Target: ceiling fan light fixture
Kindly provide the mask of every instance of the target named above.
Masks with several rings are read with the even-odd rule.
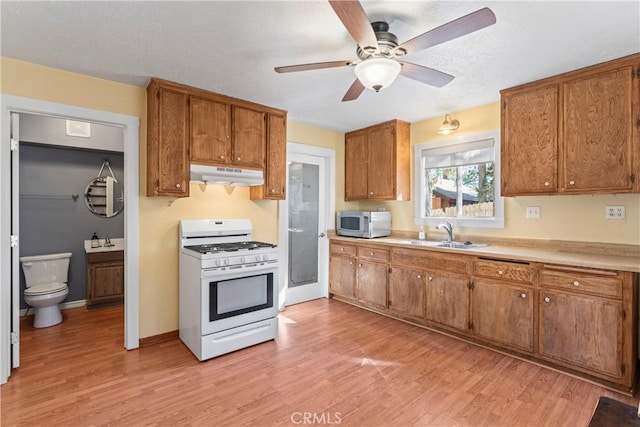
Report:
[[[387,58],[371,58],[359,63],[355,68],[355,73],[358,79],[365,87],[378,92],[382,89],[387,87],[392,84],[400,72],[401,68],[401,64],[394,60]]]
[[[456,119],[452,120],[449,114],[445,114],[445,119],[442,125],[437,132],[443,135],[447,135],[453,132],[457,131],[460,125],[459,121]]]

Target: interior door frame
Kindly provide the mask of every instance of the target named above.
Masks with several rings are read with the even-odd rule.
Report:
[[[10,234],[11,236],[11,214],[13,207],[11,199],[11,153],[9,139],[11,113],[27,113],[79,120],[118,126],[124,128],[124,149],[125,203],[124,215],[125,259],[125,298],[124,347],[129,350],[139,348],[139,121],[139,117],[10,95],[1,95],[0,123],[1,135],[0,142],[0,238],[0,304],[0,384],[6,383],[11,372],[11,292],[12,288]]]
[[[321,264],[325,267],[319,271],[318,280],[323,290],[323,296],[328,297],[328,265],[329,257],[328,248],[329,244],[328,235],[328,230],[335,229],[335,156],[335,150],[328,148],[313,146],[291,142],[287,142],[287,187],[288,185],[288,160],[292,154],[300,154],[324,158],[326,170],[325,181],[326,194],[324,212],[318,213],[324,216],[325,230],[318,230],[326,236],[319,239],[319,253],[325,257]],[[278,210],[279,214],[278,223],[280,268],[279,300],[278,305],[280,310],[284,310],[288,279],[288,252],[289,248],[288,237],[288,200],[280,200]]]

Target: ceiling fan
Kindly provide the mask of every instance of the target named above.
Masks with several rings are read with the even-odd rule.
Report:
[[[396,36],[389,32],[389,25],[385,22],[370,22],[360,2],[356,0],[328,0],[334,11],[356,43],[358,60],[333,61],[278,67],[274,71],[281,73],[304,71],[317,69],[353,66],[357,77],[342,99],[343,102],[357,99],[366,87],[377,92],[391,84],[397,76],[401,75],[432,86],[441,87],[453,80],[455,76],[424,66],[399,60],[401,57],[473,32],[494,24],[496,20],[494,13],[488,8],[484,8],[437,27],[399,45]]]

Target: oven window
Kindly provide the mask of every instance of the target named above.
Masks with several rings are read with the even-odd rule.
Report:
[[[359,231],[360,229],[360,225],[361,217],[357,216],[349,216],[345,217],[341,217],[340,222],[340,228],[341,228],[345,230],[354,230]]]
[[[259,310],[273,307],[273,273],[264,274],[246,277],[215,282],[210,282],[210,321],[218,320]]]

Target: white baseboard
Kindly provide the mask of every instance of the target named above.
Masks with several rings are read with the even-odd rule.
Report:
[[[81,307],[86,305],[86,300],[84,299],[82,300],[70,301],[59,304],[61,310],[63,310],[73,308]],[[21,309],[19,313],[21,317],[26,315],[27,311],[31,309],[32,308],[27,308],[29,309]],[[31,312],[33,315],[33,310]]]

